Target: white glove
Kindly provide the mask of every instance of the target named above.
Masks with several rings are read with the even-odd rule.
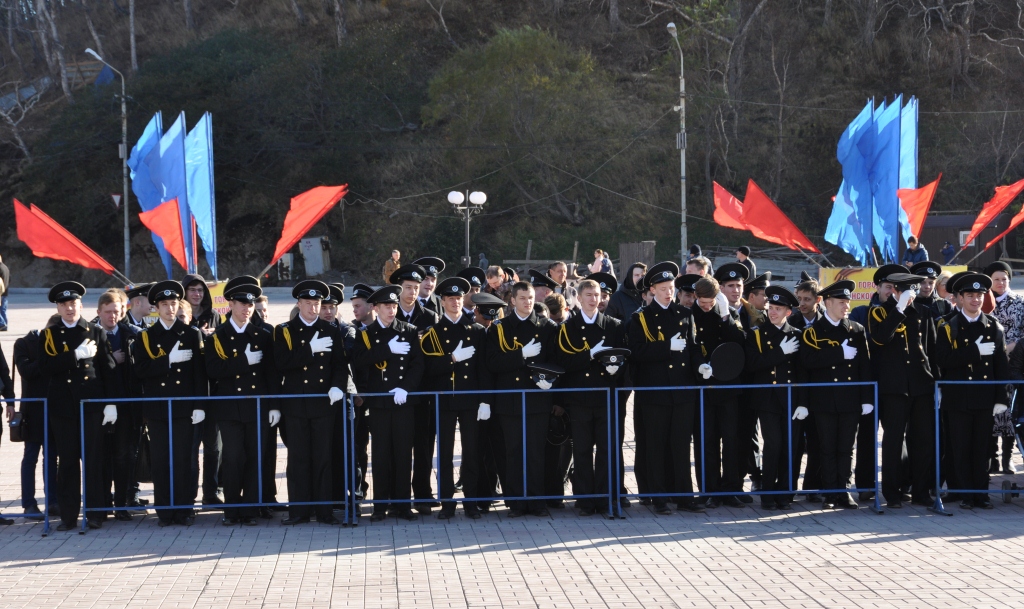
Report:
[[[281,412],[275,409],[269,411],[269,423],[272,428],[278,425],[281,419]]]
[[[620,366],[616,365],[608,365],[604,367],[606,371],[609,375],[615,375],[620,368]]]
[[[312,353],[330,352],[333,344],[333,340],[330,336],[320,337],[318,330],[309,341]]]
[[[86,339],[74,350],[76,360],[79,360],[93,358],[97,352],[96,342],[91,339]]]
[[[794,411],[792,419],[795,420],[804,420],[808,416],[809,412],[807,408],[802,406],[798,406]]]
[[[980,335],[976,341],[976,345],[978,348],[980,356],[986,356],[994,354],[995,346],[994,342],[982,342],[983,338]]]
[[[993,411],[993,415],[996,416],[1000,415],[1006,412],[1008,408],[1005,404],[996,404],[994,406]]]
[[[180,341],[177,341],[169,354],[169,363],[172,364],[189,361],[192,357],[192,349],[180,349]]]
[[[730,313],[730,309],[728,300],[723,293],[719,292],[715,298],[718,309],[723,318],[727,317]]]
[[[874,406],[871,404],[862,404],[862,416],[871,414],[874,410]]]
[[[191,420],[193,425],[196,425],[203,422],[205,419],[205,411],[203,410],[197,409],[193,411]]]
[[[106,405],[103,410],[103,415],[102,425],[112,424],[116,422],[117,418],[117,409],[115,405]]]
[[[455,349],[452,353],[455,362],[461,362],[467,360],[475,355],[475,346],[463,347],[463,343],[461,340]]]
[[[535,342],[535,339],[531,339],[527,344],[522,347],[523,356],[527,359],[538,356],[541,351],[541,344]]]
[[[915,295],[913,291],[908,289],[902,292],[900,296],[896,307],[898,311],[902,313],[906,308],[910,302],[914,299]]]
[[[343,398],[344,394],[339,388],[335,387],[331,387],[328,392],[328,396],[330,400],[330,404],[332,405]]]
[[[551,388],[553,384],[551,381],[543,380],[541,380],[536,383],[537,386],[543,390],[547,390]]]
[[[400,387],[394,389],[388,392],[394,394],[394,403],[397,405],[403,405],[406,403],[408,392]]]
[[[249,365],[255,365],[261,362],[263,355],[263,351],[251,351],[251,345],[247,344],[246,348],[244,352],[247,358]]]
[[[611,347],[606,347],[603,343],[603,338],[599,343],[590,349],[590,356],[592,360],[603,351],[611,349]]]
[[[671,338],[670,350],[680,352],[685,350],[687,341],[681,337],[681,333],[677,333],[677,334]]]
[[[844,360],[852,360],[856,355],[858,350],[856,347],[852,347],[848,345],[849,339],[846,339],[841,345],[843,350],[844,356]]]
[[[410,349],[410,344],[406,342],[401,341],[399,336],[394,336],[388,343],[389,349],[393,354],[404,355],[408,354]]]
[[[798,350],[799,344],[799,340],[794,336],[790,336],[781,341],[779,345],[784,354],[788,355],[794,353]]]
[[[708,379],[712,376],[712,367],[706,363],[699,366],[698,371],[706,381]]]
[[[477,416],[477,420],[487,420],[491,417],[491,413],[489,404],[484,403],[480,403],[478,410]]]

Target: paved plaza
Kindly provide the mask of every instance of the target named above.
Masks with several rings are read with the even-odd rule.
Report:
[[[963,511],[950,502],[951,517],[940,516],[916,505],[878,515],[866,509],[822,511],[799,501],[789,513],[721,507],[703,514],[657,515],[635,503],[620,521],[578,516],[571,502],[548,518],[508,518],[504,507],[472,522],[460,513],[447,523],[428,517],[412,523],[390,520],[371,524],[365,516],[355,528],[312,524],[286,528],[276,520],[261,520],[258,527],[222,527],[220,511],[200,511],[194,526],[159,528],[154,515],[137,516],[129,523],[108,520],[101,531],[42,535],[43,525],[18,518],[15,525],[0,528],[0,607],[217,607],[705,607],[1023,607],[1024,577],[1024,497],[1005,504],[994,494],[995,510]],[[14,339],[44,322],[52,310],[44,294],[12,295],[10,331],[0,336],[4,352],[10,358]],[[0,507],[5,515],[20,515],[19,467],[22,445],[9,443],[6,432],[0,447]],[[273,322],[284,321],[292,304],[287,298],[271,293]],[[278,470],[278,499],[287,498],[284,476],[286,450],[280,446]],[[992,477],[993,488],[1014,478],[1024,486],[1024,466],[1015,456],[1016,475]],[[632,463],[632,428],[627,428],[627,471]],[[91,317],[96,291],[86,297],[86,311]],[[151,496],[151,485],[144,485],[144,496]],[[626,485],[635,488],[629,470]]]

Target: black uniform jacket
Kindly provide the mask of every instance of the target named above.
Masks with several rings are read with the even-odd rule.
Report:
[[[977,321],[971,322],[958,310],[948,318],[940,321],[936,333],[935,361],[942,373],[942,380],[963,381],[976,380],[1006,380],[1010,378],[1003,328],[993,316],[981,313]],[[942,385],[942,408],[961,411],[991,409],[995,403],[1009,405],[1007,388],[1003,384],[974,385],[959,385]],[[995,342],[995,350],[992,355],[982,356],[975,342],[982,336],[982,342]]]
[[[581,312],[576,314],[559,326],[555,346],[552,350],[550,361],[564,368],[567,372],[559,379],[559,386],[565,388],[615,388],[626,372],[622,365],[615,375],[609,375],[599,356],[592,359],[590,355],[590,349],[603,342],[603,346],[613,348],[625,346],[625,337],[620,321],[597,311],[593,324],[586,323]],[[584,405],[606,409],[608,395],[614,401],[614,394],[595,391],[579,391],[560,396],[565,403]]]
[[[670,387],[691,388],[696,385],[697,369],[706,362],[696,338],[696,327],[691,311],[672,301],[666,309],[655,301],[632,314],[627,340],[632,365],[633,384],[637,390],[637,399],[646,404],[669,405],[692,405],[696,398],[696,392],[664,391],[641,391],[642,387]],[[671,340],[677,333],[687,340],[685,348],[682,352],[671,351]]]
[[[792,337],[799,343],[801,338],[801,331],[786,323],[779,328],[770,322],[763,325],[751,328],[746,341],[746,370],[751,384],[787,385],[801,382],[803,374],[799,361],[799,350],[787,355],[779,346],[782,341]],[[777,389],[752,389],[753,403],[757,411],[773,413],[787,413],[787,403],[789,399],[789,389],[781,387]],[[793,410],[802,403],[798,393],[803,388],[792,388]]]
[[[419,391],[424,371],[423,353],[420,348],[417,327],[401,321],[397,317],[385,328],[378,320],[371,323],[364,329],[358,332],[353,352],[353,364],[358,391],[365,393],[387,393],[396,388],[401,388],[410,393]],[[373,408],[386,408],[396,406],[392,396],[364,398],[366,406]],[[397,336],[403,342],[410,343],[408,355],[393,354],[388,343]],[[417,396],[409,396],[405,405],[415,405],[422,400]]]
[[[914,305],[920,312],[925,312],[935,321],[952,313],[952,307],[949,301],[939,297],[933,293],[932,295],[927,297],[919,296],[914,300]]]
[[[844,412],[861,412],[861,404],[874,404],[874,389],[869,385],[844,387],[836,385],[845,381],[854,382],[873,381],[864,327],[846,317],[834,326],[824,315],[802,332],[802,341],[799,350],[801,365],[806,371],[808,383],[828,383],[833,386],[807,387],[802,394],[806,400],[805,406],[813,412],[839,413]],[[846,340],[848,345],[857,349],[856,356],[850,360],[845,360],[842,345]]]
[[[265,325],[246,324],[243,332],[238,333],[229,319],[219,326],[208,339],[208,347],[205,354],[207,371],[210,378],[216,381],[214,395],[227,396],[268,395],[280,392],[280,378],[274,363],[274,348],[273,335]],[[256,420],[256,401],[211,400],[211,407],[217,414],[217,419],[251,422]],[[260,414],[281,409],[284,403],[280,400],[261,400]],[[260,352],[264,355],[259,363],[251,366],[245,353],[247,349],[253,352]]]
[[[485,362],[486,328],[474,322],[472,317],[464,314],[459,318],[458,323],[454,323],[443,313],[439,322],[425,331],[419,343],[424,357],[424,367],[422,391],[488,391],[493,389],[493,380]],[[476,409],[480,403],[490,403],[492,397],[486,392],[463,396],[440,396],[440,409],[445,410],[461,410]],[[451,354],[461,342],[463,348],[475,347],[474,356],[461,362],[455,362]]]
[[[523,389],[538,390],[527,363],[551,362],[556,336],[559,329],[558,323],[546,318],[539,318],[532,311],[528,318],[521,320],[514,310],[509,316],[494,322],[488,329],[485,353],[486,364],[493,376],[494,388],[498,390]],[[522,393],[501,393],[494,396],[495,413],[505,415],[518,415],[522,413],[523,403]],[[526,412],[530,414],[551,412],[552,395],[537,391],[526,394]],[[525,359],[521,348],[532,340],[543,345],[540,354],[533,358]],[[556,382],[554,387],[561,387],[560,383]]]
[[[787,323],[793,327],[801,331],[808,327],[809,325],[801,312],[798,310],[788,317]],[[814,320],[817,321],[823,316],[820,306],[815,311]]]
[[[346,391],[349,375],[348,362],[344,347],[344,339],[338,328],[318,318],[309,326],[299,316],[276,327],[273,336],[273,361],[282,377],[281,394],[308,394],[318,399],[282,399],[280,409],[285,416],[295,416],[305,418],[322,418],[344,409],[342,401],[331,406],[327,394],[332,387]],[[310,341],[315,337],[332,337],[331,351],[313,353]]]
[[[717,347],[724,343],[731,342],[743,346],[746,341],[744,327],[741,321],[745,307],[736,312],[731,311],[724,320],[715,307],[708,313],[695,304],[691,310],[696,327],[696,339],[705,360],[709,360]],[[715,400],[738,396],[743,390],[717,390],[706,392],[705,400],[713,404]],[[721,381],[712,377],[706,380],[698,376],[698,383],[719,386],[726,385],[746,384],[747,380],[743,374],[730,381]]]
[[[14,344],[13,355],[14,366],[21,378],[21,398],[46,398],[48,388],[48,378],[41,368],[42,351],[43,347],[41,334],[39,330],[33,330],[23,337],[17,339]],[[23,414],[23,433],[27,433],[25,440],[41,444],[44,442],[43,402],[21,402],[20,410]]]
[[[115,373],[115,363],[104,331],[81,317],[76,324],[69,329],[62,321],[42,331],[43,351],[40,362],[40,368],[49,378],[47,397],[50,415],[78,417],[80,400],[106,397],[115,398],[122,397],[123,393]],[[73,351],[89,338],[96,342],[97,352],[93,358],[77,360]],[[85,404],[85,413],[102,411],[104,404],[92,402]]]
[[[204,355],[205,346],[201,331],[178,320],[167,330],[160,319],[140,334],[134,345],[132,352],[134,373],[142,382],[143,397],[196,397],[209,395],[209,386]],[[171,412],[173,418],[190,418],[193,410],[204,409],[209,405],[204,401],[174,401]],[[142,408],[144,417],[155,420],[167,420],[168,414],[167,403],[160,401],[144,401]],[[169,354],[178,342],[180,350],[190,349],[193,357],[188,361],[170,364]]]
[[[397,312],[396,319],[405,323],[413,326],[420,330],[424,330],[433,325],[438,321],[438,315],[433,311],[422,306],[417,298],[412,311],[411,318],[409,318],[399,305]]]
[[[872,369],[879,388],[879,394],[910,396],[914,397],[933,395],[935,372],[931,361],[935,345],[935,328],[930,309],[919,309],[916,302],[910,303],[902,314],[896,307],[898,301],[891,297],[885,304],[870,308],[868,318]]]

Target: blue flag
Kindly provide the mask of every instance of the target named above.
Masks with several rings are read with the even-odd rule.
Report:
[[[899,183],[899,189],[918,189],[918,100],[912,96],[901,112],[900,124]],[[906,213],[900,205],[899,212],[899,220],[904,242],[911,236],[911,227]]]
[[[884,259],[893,261],[897,260],[897,240],[899,233],[899,203],[897,195],[899,181],[900,121],[902,96],[898,96],[893,104],[887,106],[883,103],[875,112],[875,131],[874,154],[869,170],[874,216],[872,226],[874,238]]]
[[[188,202],[185,165],[185,119],[183,111],[174,123],[160,139],[160,143],[146,158],[146,164],[150,167],[152,182],[160,191],[160,204],[177,197],[188,267],[184,270],[188,273],[195,273],[194,245],[193,241],[192,218]]]
[[[153,151],[158,149],[159,143],[162,133],[162,116],[158,111],[149,122],[136,144],[132,149],[127,163],[132,181],[132,189],[143,211],[150,211],[161,203],[161,192],[152,179],[150,166],[145,161]],[[156,235],[152,234],[153,241],[164,265],[168,278],[172,278],[171,269],[171,257],[164,246],[162,239]]]
[[[195,220],[198,235],[202,242],[213,277],[217,279],[215,202],[214,195],[212,133],[212,116],[207,111],[185,139],[185,153],[186,173],[189,207]]]
[[[825,235],[826,241],[835,244],[854,257],[865,267],[870,261],[872,200],[866,162],[860,146],[862,140],[873,141],[874,128],[872,108],[874,103],[868,102],[862,111],[850,124],[840,138],[837,148],[837,157],[843,168],[843,181],[837,193]]]

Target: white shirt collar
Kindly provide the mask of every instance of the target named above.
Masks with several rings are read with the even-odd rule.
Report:
[[[670,307],[671,303],[671,300],[670,303],[667,305],[663,305],[656,299],[654,299],[653,302],[658,304],[662,308],[666,310]]]
[[[66,327],[70,329],[78,325],[77,319],[75,323],[69,324],[62,318],[61,317],[61,321],[64,325]]]
[[[996,297],[995,299],[997,303],[1001,303],[1002,302],[1010,295],[1011,291],[1012,290],[1008,289],[1001,295]]]
[[[387,328],[390,326],[384,324],[378,316],[375,321],[383,328]]]
[[[517,310],[513,309],[513,311],[516,317],[521,321],[525,321],[529,318],[529,314],[527,317],[521,317],[518,312]]]
[[[119,325],[115,323],[112,330],[106,330],[106,328],[103,328],[106,332],[107,334],[111,335],[115,335],[118,333],[119,329]],[[99,326],[102,328],[102,324]]]
[[[305,325],[308,327],[312,327],[319,319],[319,318],[314,319],[312,322],[306,322],[306,320],[300,314],[295,317],[299,320]]]
[[[834,321],[829,315],[827,311],[825,311],[824,313],[823,311],[823,316],[828,322],[834,326],[837,326],[842,322],[838,321]]]
[[[234,322],[233,317],[229,316],[229,320],[232,326],[237,333],[243,333],[249,324],[247,321],[243,326],[240,327]]]
[[[166,330],[170,330],[173,326],[177,320],[176,319],[174,323],[173,321],[170,326],[167,325],[162,318],[158,318],[158,320],[162,327]]]
[[[596,309],[593,317],[588,318],[581,308],[580,314],[586,324],[593,324],[596,320],[596,318],[599,313]]]
[[[977,322],[980,318],[982,314],[982,313],[979,309],[979,311],[978,315],[972,318],[967,315],[966,312],[962,311],[961,312],[967,321],[971,323]]]
[[[141,320],[136,319],[130,309],[128,313],[128,314],[134,324],[132,325],[144,325],[144,319],[145,317]]]
[[[445,311],[444,315],[450,322],[454,324],[458,324],[461,319],[463,315],[461,311],[459,316],[458,317],[453,319],[449,315],[447,311]]]

